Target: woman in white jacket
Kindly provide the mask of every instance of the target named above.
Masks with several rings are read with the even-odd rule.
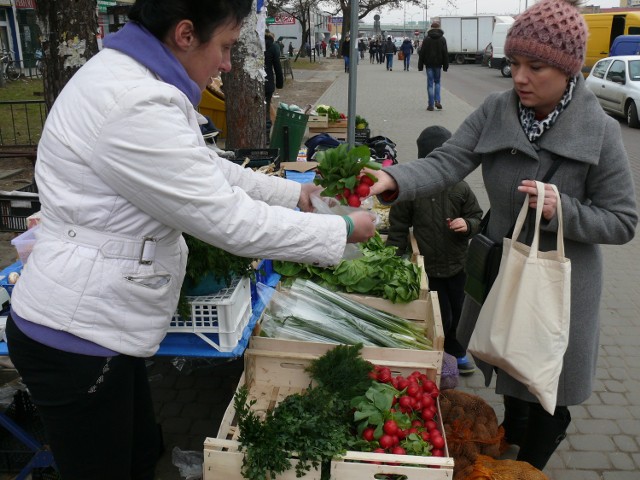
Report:
[[[119,32],[105,38],[104,49],[77,72],[58,97],[48,117],[38,151],[36,174],[42,208],[41,234],[14,292],[7,332],[10,355],[40,411],[57,465],[64,480],[119,479],[153,479],[159,443],[143,358],[155,354],[175,310],[188,256],[181,232],[242,256],[281,259],[329,265],[340,261],[346,242],[364,241],[375,233],[371,217],[364,211],[345,217],[298,212],[292,209],[310,210],[309,194],[314,187],[254,173],[219,157],[204,144],[198,125],[206,120],[194,110],[210,78],[230,69],[230,51],[239,36],[242,22],[251,9],[252,0],[137,0],[129,13],[130,22]]]

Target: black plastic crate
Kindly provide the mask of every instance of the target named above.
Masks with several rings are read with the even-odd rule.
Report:
[[[40,204],[37,187],[34,182],[13,192],[6,192],[0,193],[0,231],[11,232],[23,232],[27,230],[27,218],[36,212],[40,210]],[[25,194],[17,193],[24,192]]]
[[[276,169],[280,167],[279,148],[262,148],[260,149],[240,149],[234,150],[235,156],[235,160],[231,160],[235,163],[240,165],[244,162],[246,158],[250,159],[249,163],[245,166],[248,168],[257,168],[272,164],[274,164]]]

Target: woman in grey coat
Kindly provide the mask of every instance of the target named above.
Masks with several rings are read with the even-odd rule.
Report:
[[[619,123],[605,114],[592,93],[586,88],[580,72],[584,59],[587,29],[575,5],[576,0],[542,0],[518,16],[508,34],[505,49],[510,59],[514,86],[512,90],[490,95],[478,109],[468,117],[451,139],[426,158],[386,168],[376,174],[379,180],[370,191],[388,201],[401,201],[435,193],[462,180],[480,165],[492,212],[488,226],[488,237],[500,242],[514,224],[526,194],[530,194],[532,206],[537,201],[534,180],[543,178],[556,159],[560,165],[549,182],[557,186],[562,199],[565,252],[572,262],[570,338],[559,383],[555,415],[546,412],[526,387],[499,369],[478,361],[488,385],[495,369],[497,374],[496,392],[505,396],[505,440],[520,447],[518,458],[542,470],[562,439],[570,422],[568,406],[582,403],[591,395],[595,375],[599,340],[599,307],[602,288],[602,259],[599,244],[624,244],[633,238],[637,221],[634,187],[628,159],[622,142]],[[545,193],[540,251],[554,250],[557,227],[556,196],[547,183]],[[458,340],[467,344],[481,308],[467,296],[458,328]]]

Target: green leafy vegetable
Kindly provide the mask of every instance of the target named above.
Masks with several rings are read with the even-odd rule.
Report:
[[[178,307],[178,313],[184,320],[191,317],[191,309],[186,294],[187,285],[197,285],[206,276],[210,274],[217,279],[224,279],[227,284],[231,283],[234,277],[255,275],[252,265],[254,260],[238,256],[204,242],[185,233],[184,237],[189,251],[186,269],[185,279],[182,286]]]
[[[385,246],[380,236],[376,234],[367,242],[359,245],[365,256],[352,260],[344,260],[334,267],[328,268],[323,268],[283,261],[273,261],[274,270],[283,276],[283,284],[288,287],[295,278],[309,279],[329,289],[352,293],[366,294],[387,299],[393,303],[407,303],[419,298],[421,271],[418,266],[403,258],[395,255],[396,248]]]

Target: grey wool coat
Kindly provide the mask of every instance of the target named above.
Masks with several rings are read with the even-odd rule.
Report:
[[[426,158],[385,168],[398,184],[398,201],[411,200],[422,195],[430,195],[463,179],[480,165],[492,212],[488,226],[488,236],[497,241],[501,240],[514,224],[526,196],[516,189],[524,179],[542,179],[556,156],[562,162],[549,183],[556,184],[561,195],[564,219],[565,252],[572,262],[570,337],[558,388],[557,405],[574,405],[585,401],[591,394],[596,368],[599,339],[599,309],[602,286],[602,258],[599,244],[624,244],[633,238],[637,221],[634,187],[628,159],[622,140],[618,122],[605,114],[594,96],[585,86],[583,78],[579,76],[570,104],[559,116],[555,124],[533,143],[525,136],[518,117],[518,98],[513,90],[490,95],[478,109],[470,115],[450,139]],[[534,402],[538,401],[523,385],[498,369],[495,392]],[[480,308],[471,298],[466,298],[458,330],[458,339],[466,346],[475,325]],[[548,222],[543,220],[540,251],[554,250],[557,225],[557,217]],[[488,386],[494,367],[479,362]]]

